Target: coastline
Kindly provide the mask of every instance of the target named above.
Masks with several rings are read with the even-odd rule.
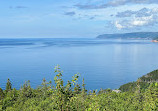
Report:
[[[158,40],[152,40],[152,42],[156,42],[157,44]]]

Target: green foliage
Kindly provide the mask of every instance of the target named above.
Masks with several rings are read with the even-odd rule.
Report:
[[[158,40],[158,37],[154,37],[156,38],[153,38],[153,40]]]
[[[29,98],[33,97],[34,95],[33,94],[33,90],[30,85],[30,81],[26,81],[28,82],[24,82],[26,83],[21,87],[19,97],[20,95],[20,97],[25,99],[26,97],[26,99]]]
[[[5,89],[6,93],[12,90],[12,85],[10,81],[10,79],[8,79],[7,82],[6,87],[6,91]]]
[[[0,99],[1,101],[4,97],[4,93],[2,89],[0,87]]]
[[[139,81],[140,88],[143,92],[144,91],[150,86],[150,83],[157,82],[158,82],[158,70],[155,70],[143,76],[138,79]],[[132,92],[130,91],[134,92],[135,91],[137,86],[137,82],[131,82],[126,84],[125,84],[121,86],[120,87],[119,89],[124,92],[128,91]]]
[[[141,80],[141,81],[150,83],[151,82],[157,82],[158,80],[158,70],[155,70],[145,75],[140,78]]]
[[[137,84],[136,86],[136,82],[131,82],[126,84],[125,84],[121,86],[120,86],[119,90],[123,91],[124,92],[128,91],[133,92],[135,91]]]
[[[78,82],[79,76],[79,74],[75,74],[72,78],[72,80],[68,81],[65,84],[63,79],[62,78],[63,73],[60,69],[59,65],[55,67],[55,72],[56,74],[54,78],[55,86],[54,84],[53,86],[51,81],[47,82],[44,78],[41,85],[41,86],[35,89],[31,88],[30,81],[25,82],[25,84],[18,90],[17,91],[14,87],[12,90],[11,84],[9,78],[7,82],[6,88],[4,91],[0,88],[0,111],[2,110],[7,111],[107,111],[157,111],[158,109],[158,84],[157,82],[153,82],[151,83],[145,82],[140,78],[135,82],[129,83],[124,85],[120,87],[121,92],[118,93],[110,89],[101,89],[97,94],[97,90],[87,92],[86,88],[85,87],[84,78],[81,86]]]

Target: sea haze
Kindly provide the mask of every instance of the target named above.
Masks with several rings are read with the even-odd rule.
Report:
[[[80,73],[81,78],[85,77],[86,88],[90,90],[104,88],[102,89],[109,88],[114,89],[125,83],[135,81],[139,77],[153,70],[158,69],[158,63],[157,65],[158,57],[158,43],[153,43],[149,40],[114,40],[110,39],[106,40],[94,39],[74,39],[68,38],[70,39],[0,39],[0,87],[4,89],[7,79],[10,78],[13,86],[18,89],[23,85],[26,80],[31,80],[31,85],[34,89],[41,84],[43,78],[46,78],[46,80],[53,80],[54,76],[54,67],[59,64],[64,73],[63,74],[63,79],[66,81],[70,79],[75,73]]]

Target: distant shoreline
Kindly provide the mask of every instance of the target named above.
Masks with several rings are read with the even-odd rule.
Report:
[[[154,42],[158,43],[158,40],[152,40],[152,42]]]
[[[140,39],[151,40],[149,39],[153,40],[151,39],[156,40],[154,39],[158,37],[158,32],[133,32],[131,33],[120,33],[116,34],[118,33],[114,34],[104,34],[97,36],[97,38],[102,39],[110,39],[108,38],[112,39],[110,38],[115,39]]]

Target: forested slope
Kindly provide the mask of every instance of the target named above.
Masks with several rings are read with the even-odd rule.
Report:
[[[131,89],[131,91],[128,90],[117,93],[111,90],[112,89],[108,89],[97,91],[87,91],[85,87],[84,80],[83,80],[82,84],[78,84],[78,82],[79,76],[76,74],[73,76],[71,81],[67,81],[67,85],[64,85],[64,82],[62,78],[62,72],[58,66],[55,69],[56,76],[54,77],[55,85],[54,84],[53,86],[51,81],[47,82],[44,78],[41,86],[35,89],[31,88],[29,80],[18,90],[12,87],[11,81],[8,79],[5,90],[0,89],[0,110],[7,111],[106,111],[104,110],[111,111],[138,111],[142,110],[147,111],[152,111],[150,110],[157,111],[158,109],[158,83],[153,81],[148,83],[147,87],[142,90],[141,83],[143,80],[147,81],[146,77],[150,77],[152,76],[157,78],[157,71],[155,71],[151,73],[144,77],[140,78],[137,82],[129,83],[129,89]]]

